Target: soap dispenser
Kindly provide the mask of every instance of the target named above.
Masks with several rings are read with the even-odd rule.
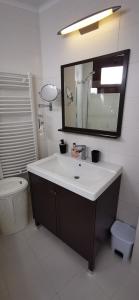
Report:
[[[79,152],[77,148],[76,147],[76,143],[73,143],[73,145],[71,151],[71,156],[74,158],[78,158],[79,156]]]
[[[61,155],[62,154],[66,153],[67,147],[67,145],[64,141],[64,139],[61,139],[60,142],[59,146],[60,150]]]

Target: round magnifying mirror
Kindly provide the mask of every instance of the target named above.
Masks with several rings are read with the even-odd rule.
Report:
[[[41,99],[42,99],[48,102],[52,102],[53,101],[57,98],[58,94],[58,90],[56,86],[51,84],[46,84],[48,85],[44,85],[41,89],[40,94],[39,92]]]

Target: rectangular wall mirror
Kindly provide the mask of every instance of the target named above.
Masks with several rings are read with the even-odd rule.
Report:
[[[130,49],[118,52],[73,63],[61,66],[61,80],[62,102],[62,131],[94,135],[105,136],[115,138],[119,137],[121,133],[122,120],[124,103],[125,92],[127,77]]]

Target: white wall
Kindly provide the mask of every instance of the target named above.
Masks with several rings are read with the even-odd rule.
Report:
[[[135,242],[133,250],[132,259],[132,263],[135,269],[135,270],[139,271],[139,220],[138,223],[136,233]]]
[[[38,92],[39,88],[41,70],[40,47],[40,41],[39,20],[38,13],[6,4],[0,3],[0,72],[7,72],[24,73],[31,72],[36,80],[33,80],[34,92],[34,101],[36,102]]]
[[[48,149],[48,155],[58,150],[59,139],[63,137],[70,146],[75,142],[85,144],[91,149],[98,149],[102,152],[104,160],[123,165],[124,169],[120,194],[118,213],[118,217],[132,224],[136,224],[139,211],[139,121],[138,123],[139,115],[139,91],[138,87],[139,83],[139,17],[139,0],[110,1],[106,0],[65,0],[56,4],[48,9],[40,13],[40,25],[41,35],[42,55],[43,77],[45,82],[54,82],[60,89],[60,65],[109,53],[124,49],[131,48],[131,54],[128,81],[126,93],[125,106],[123,120],[123,125],[121,138],[116,140],[111,139],[62,133],[56,130],[61,127],[61,108],[60,101],[54,104],[54,111],[50,112],[46,109],[46,115],[47,131],[46,142]],[[68,37],[57,36],[56,34],[59,29],[68,24],[95,11],[114,5],[122,4],[122,10],[121,14],[117,13],[113,16],[101,22],[99,30],[84,35],[74,34]]]
[[[30,72],[34,75],[38,82],[40,79],[41,70],[40,47],[41,49],[40,43],[40,39],[39,18],[37,12],[31,11],[6,4],[0,3],[0,72],[8,72],[23,73]]]
[[[0,3],[0,72],[6,72],[25,73],[29,71],[36,75],[40,74],[40,42],[39,27],[39,23],[38,14],[34,12],[28,11],[28,10],[5,4]]]

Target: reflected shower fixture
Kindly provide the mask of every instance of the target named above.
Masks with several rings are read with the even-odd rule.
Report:
[[[85,79],[84,79],[80,81],[76,81],[77,84],[85,84],[88,79],[89,79],[92,74],[92,77],[95,73],[95,71],[92,71],[89,73],[88,74]]]
[[[73,94],[71,90],[67,87],[66,90],[66,94],[68,101],[69,99],[69,104],[70,104],[74,101],[73,96]]]
[[[86,77],[84,80],[86,82],[91,75],[93,76],[95,73],[95,71],[91,71]]]
[[[97,12],[90,15],[71,24],[65,27],[58,31],[57,35],[65,35],[75,31],[79,30],[80,34],[84,34],[97,29],[99,26],[99,21],[100,21],[105,18],[111,15],[115,12],[121,8],[121,6],[114,6]]]

